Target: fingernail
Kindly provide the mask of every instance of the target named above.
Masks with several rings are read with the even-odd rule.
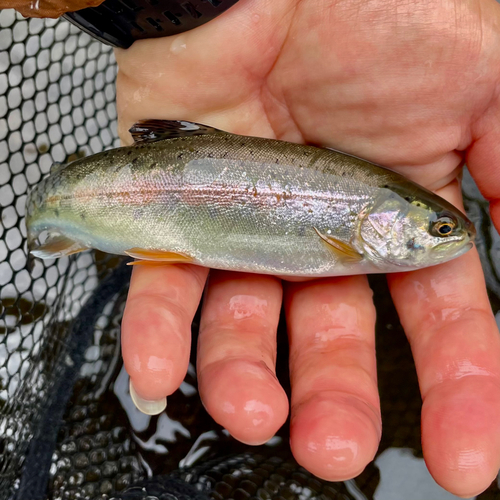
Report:
[[[142,412],[148,415],[156,415],[164,411],[167,405],[167,401],[166,397],[158,400],[147,400],[140,397],[135,390],[132,384],[131,379],[129,382],[129,389],[131,398],[136,407]]]

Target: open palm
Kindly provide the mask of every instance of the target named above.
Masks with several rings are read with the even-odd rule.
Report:
[[[130,143],[127,129],[138,119],[154,118],[192,120],[237,133],[319,144],[349,152],[393,168],[460,205],[459,175],[464,156],[481,190],[492,202],[492,214],[499,225],[500,151],[500,6],[493,0],[415,0],[244,0],[210,23],[180,36],[137,42],[128,51],[116,51],[119,65],[118,96],[121,137]],[[276,351],[276,329],[282,302],[286,310],[290,341],[291,405],[291,447],[299,463],[320,477],[336,481],[357,475],[375,455],[381,432],[380,409],[377,389],[374,340],[375,311],[366,278],[361,276],[290,283],[268,276],[212,271],[206,289],[198,347],[198,378],[201,397],[212,417],[241,441],[258,444],[270,438],[288,416],[289,403],[274,374]],[[437,482],[455,494],[473,496],[487,487],[500,466],[500,338],[487,296],[476,250],[438,267],[389,276],[390,289],[414,353],[423,400],[422,435],[426,463]],[[123,357],[137,395],[146,400],[159,400],[176,390],[185,376],[191,345],[190,325],[207,281],[208,269],[187,265],[135,268],[122,327]]]

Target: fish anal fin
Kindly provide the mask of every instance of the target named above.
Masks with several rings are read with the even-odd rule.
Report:
[[[314,229],[318,235],[324,242],[328,244],[329,248],[344,262],[358,262],[362,260],[364,256],[357,251],[353,246],[329,235],[322,234],[315,226]]]
[[[155,267],[168,265],[174,263],[180,263],[178,262],[161,261],[141,260],[135,260],[126,264],[129,266],[138,266]]]
[[[133,138],[135,143],[152,142],[169,139],[191,136],[221,133],[226,133],[215,128],[193,122],[169,120],[141,120],[133,125],[129,130]]]
[[[45,259],[57,258],[74,254],[87,250],[87,247],[63,235],[56,234],[50,235],[50,233],[45,242],[39,245],[34,245],[30,250],[31,254],[38,258]]]
[[[128,264],[132,265],[136,265],[140,264],[147,265],[149,264],[156,265],[168,263],[191,263],[195,260],[188,255],[183,253],[174,252],[159,250],[154,250],[137,248],[133,248],[125,251],[125,254],[139,260]]]

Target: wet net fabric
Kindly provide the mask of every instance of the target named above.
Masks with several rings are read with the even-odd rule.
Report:
[[[51,261],[34,260],[32,270],[27,258],[24,214],[27,191],[48,173],[54,162],[65,162],[118,145],[115,100],[116,66],[112,50],[63,20],[26,20],[10,10],[0,11],[0,500],[124,499],[155,498],[183,499],[199,497],[177,483],[183,481],[213,499],[262,500],[399,498],[445,500],[452,498],[425,476],[420,444],[420,396],[411,354],[382,276],[371,278],[378,313],[377,332],[378,367],[384,429],[378,457],[356,480],[344,483],[327,483],[316,479],[295,464],[289,455],[287,427],[266,447],[258,448],[268,456],[257,458],[254,451],[231,439],[204,411],[197,391],[193,357],[182,388],[170,397],[166,412],[156,417],[143,416],[133,407],[128,392],[128,379],[121,361],[119,335],[130,271],[122,258],[91,252]],[[500,239],[491,225],[486,204],[466,174],[465,191],[467,209],[479,232],[478,245],[495,313],[500,309]],[[287,390],[286,331],[281,321],[277,373]],[[478,499],[500,499],[497,482]],[[230,455],[241,458],[220,462],[218,457]],[[192,326],[195,343],[198,323],[196,318]],[[212,465],[197,465],[210,457]],[[183,472],[171,473],[181,465]],[[149,489],[140,485],[149,480]]]

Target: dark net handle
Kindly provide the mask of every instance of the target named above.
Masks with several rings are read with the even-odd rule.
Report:
[[[72,23],[102,42],[115,47],[126,48],[130,47],[135,40],[168,36],[178,34],[195,28],[213,19],[235,4],[239,0],[105,0],[101,5],[66,14],[64,17]]]

